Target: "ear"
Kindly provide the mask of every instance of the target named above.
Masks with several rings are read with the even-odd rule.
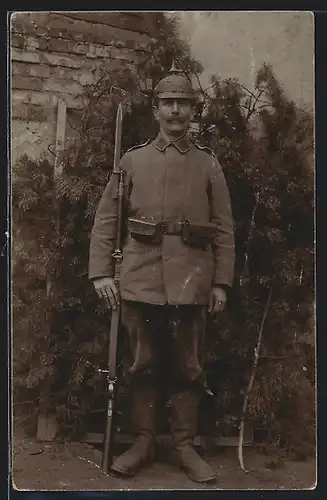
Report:
[[[159,122],[159,110],[157,105],[155,104],[153,104],[152,108],[154,117],[157,122]]]
[[[192,104],[191,111],[191,116],[190,120],[191,122],[194,118],[196,110],[195,108],[195,104]]]

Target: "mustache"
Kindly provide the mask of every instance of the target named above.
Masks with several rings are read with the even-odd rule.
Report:
[[[177,116],[175,117],[171,117],[166,120],[169,122],[173,122],[184,123],[184,120],[181,118]]]

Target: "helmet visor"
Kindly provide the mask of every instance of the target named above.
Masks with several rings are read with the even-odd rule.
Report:
[[[160,98],[161,99],[183,99],[192,100],[192,101],[196,100],[196,95],[193,91],[192,93],[184,92],[178,92],[166,91],[162,91],[164,92],[159,92],[156,97]]]

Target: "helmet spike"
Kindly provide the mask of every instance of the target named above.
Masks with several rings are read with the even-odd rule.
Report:
[[[169,71],[169,73],[174,73],[178,74],[180,73],[184,73],[182,69],[176,67],[176,64],[174,59],[172,59],[172,65]]]

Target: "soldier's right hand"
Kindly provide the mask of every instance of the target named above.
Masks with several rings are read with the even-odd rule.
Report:
[[[98,278],[93,281],[93,284],[97,294],[98,294],[99,298],[104,299],[106,304],[108,308],[115,310],[120,303],[120,299],[118,290],[114,282],[114,279],[110,277],[104,277],[102,278]]]

